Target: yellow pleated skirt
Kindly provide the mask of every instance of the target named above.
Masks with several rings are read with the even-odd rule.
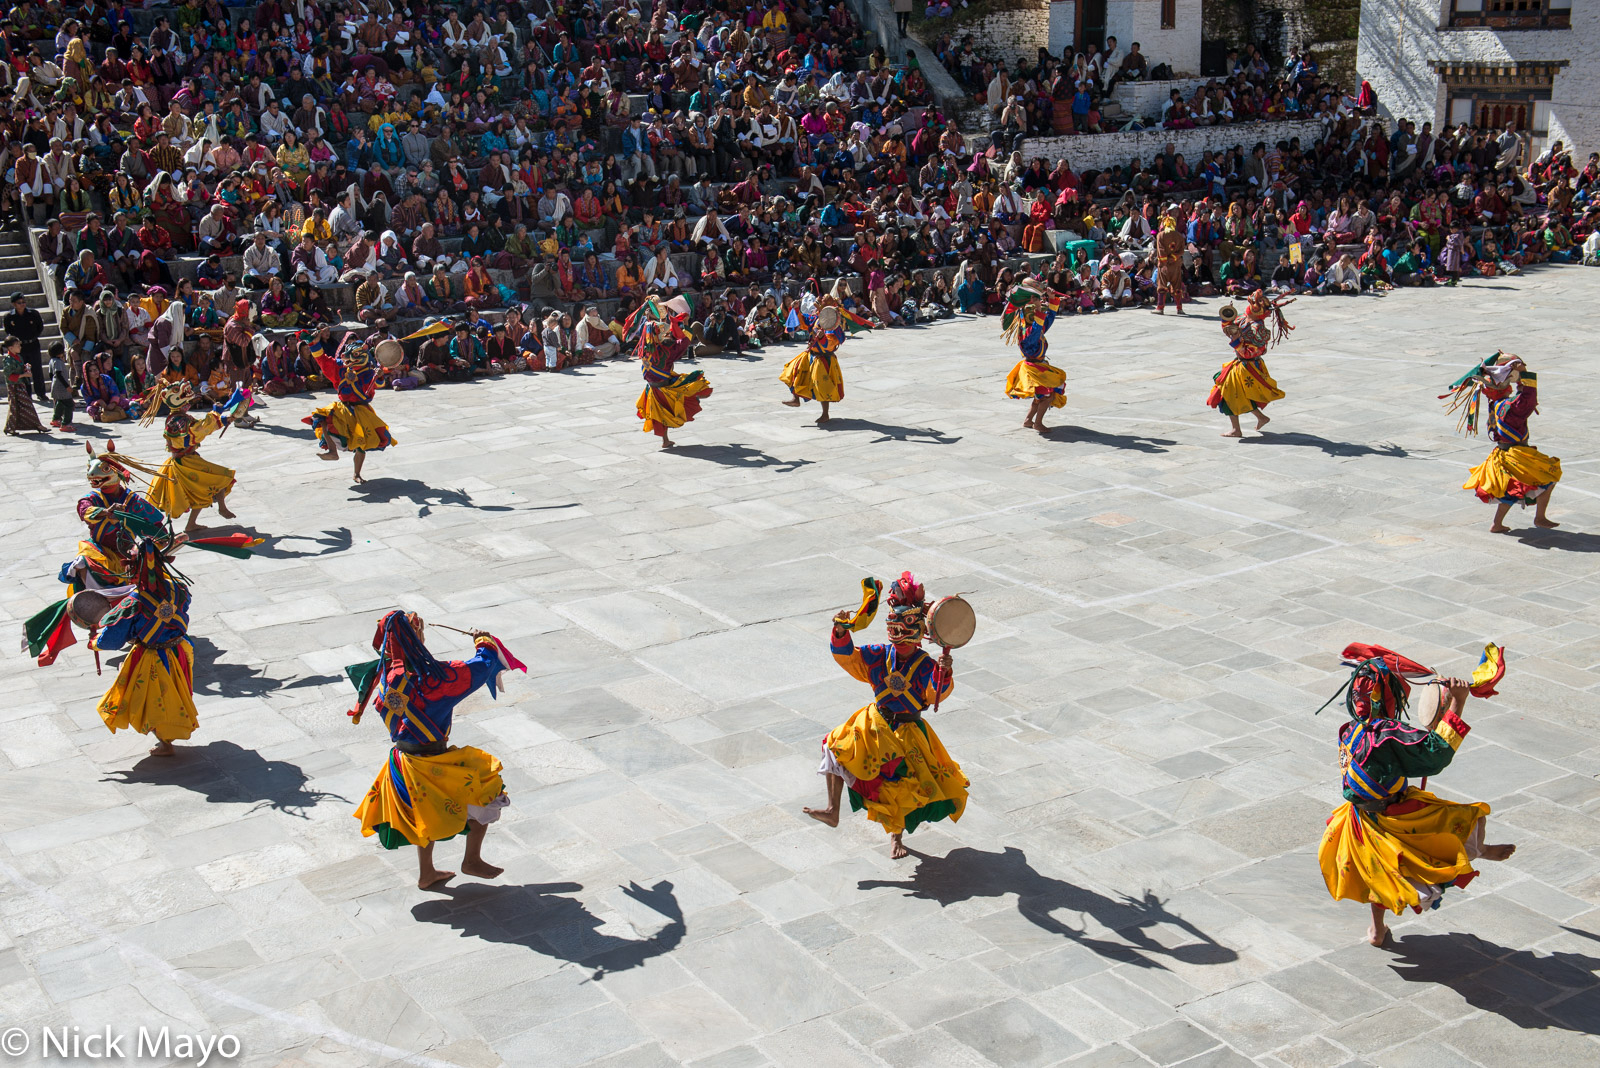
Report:
[[[827,360],[814,359],[809,350],[802,350],[785,364],[780,374],[780,379],[798,398],[833,403],[843,400],[844,388],[842,373],[837,356]]]
[[[167,741],[188,739],[198,726],[197,712],[193,699],[193,657],[191,644],[186,640],[162,651],[135,644],[121,664],[116,678],[99,703],[97,710],[110,730],[129,729]]]
[[[179,517],[194,509],[207,507],[213,504],[217,497],[230,491],[235,483],[235,471],[205,460],[195,453],[179,457],[170,457],[159,469],[151,484],[147,499],[170,517]]]
[[[414,845],[420,847],[455,836],[464,830],[471,815],[468,808],[489,806],[504,794],[501,761],[477,747],[452,747],[440,754],[428,756],[403,753],[395,748],[353,816],[361,821],[364,836],[377,835],[386,848]]]
[[[1329,892],[1334,898],[1379,904],[1396,913],[1418,907],[1421,896],[1411,879],[1430,887],[1464,886],[1477,874],[1465,847],[1479,821],[1490,815],[1490,806],[1484,803],[1459,803],[1447,801],[1413,786],[1405,791],[1401,801],[1382,814],[1362,813],[1348,802],[1335,809],[1328,821],[1317,855]]]
[[[836,763],[854,779],[849,791],[852,810],[865,809],[869,818],[890,833],[910,832],[923,823],[944,819],[959,820],[967,802],[969,782],[926,719],[905,723],[893,728],[872,703],[860,709],[827,735],[823,745]]]
[[[687,376],[678,383],[665,385],[647,385],[640,394],[636,405],[638,417],[643,421],[643,431],[655,433],[662,429],[675,429],[683,426],[699,413],[703,399],[712,392],[710,384],[701,376]]]
[[[1545,455],[1533,446],[1519,445],[1506,448],[1496,447],[1482,463],[1472,468],[1463,488],[1472,489],[1481,500],[1505,503],[1529,503],[1539,496],[1539,491],[1560,481],[1562,474],[1560,459]]]
[[[1246,360],[1236,358],[1225,365],[1214,377],[1214,386],[1207,400],[1209,406],[1217,408],[1225,415],[1241,415],[1264,407],[1272,401],[1283,399],[1286,395],[1271,376],[1263,359]]]
[[[305,421],[311,424],[321,447],[325,449],[337,448],[352,452],[381,451],[395,443],[386,424],[369,404],[348,405],[342,401],[337,401],[331,405],[316,409]]]
[[[1025,359],[1018,362],[1007,375],[1005,391],[1009,397],[1032,400],[1042,396],[1048,396],[1052,408],[1064,407],[1068,401],[1064,386],[1066,378],[1065,371],[1047,362],[1033,362]]]

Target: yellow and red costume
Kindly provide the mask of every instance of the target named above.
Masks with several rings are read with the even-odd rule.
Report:
[[[373,697],[393,742],[387,761],[355,813],[366,836],[376,836],[387,850],[410,844],[420,847],[463,833],[469,820],[482,824],[494,822],[508,803],[501,778],[502,764],[490,754],[474,747],[449,744],[455,706],[485,684],[495,696],[500,672],[518,666],[493,637],[477,637],[475,656],[465,661],[439,661],[430,654],[405,613],[395,611],[384,616],[372,641],[379,660],[347,669],[362,696],[351,716],[356,723]]]
[[[1005,391],[1009,397],[1029,400],[1048,398],[1052,409],[1066,406],[1065,371],[1049,362],[1046,356],[1048,345],[1046,334],[1054,323],[1064,297],[1056,293],[1046,294],[1034,284],[1026,283],[1012,291],[1002,315],[1002,334],[1007,341],[1018,345],[1022,357],[1007,375]]]
[[[1523,368],[1519,376],[1515,395],[1490,396],[1488,432],[1496,447],[1482,463],[1472,468],[1462,488],[1471,489],[1484,502],[1530,505],[1562,478],[1561,460],[1543,453],[1529,443],[1528,417],[1537,411],[1537,379],[1534,373]]]
[[[912,831],[923,823],[946,819],[959,820],[967,803],[968,781],[922,713],[953,691],[953,682],[920,646],[925,608],[923,589],[908,571],[890,587],[891,644],[855,646],[850,631],[870,623],[871,613],[865,609],[851,625],[836,621],[829,647],[837,663],[853,677],[873,687],[874,699],[825,736],[820,773],[843,778],[853,810],[865,809],[869,818],[893,834]]]
[[[320,448],[331,453],[341,448],[350,452],[381,451],[396,443],[387,425],[373,410],[372,402],[377,386],[379,371],[364,348],[358,346],[347,357],[329,357],[319,342],[312,340],[312,355],[321,372],[337,390],[338,398],[334,404],[316,409],[302,421],[312,426]]]
[[[1417,911],[1438,906],[1446,889],[1465,886],[1478,874],[1472,863],[1481,853],[1488,803],[1453,803],[1410,783],[1413,777],[1425,779],[1446,769],[1470,728],[1458,715],[1446,709],[1431,730],[1418,729],[1402,720],[1411,687],[1404,676],[1433,674],[1429,669],[1380,646],[1351,644],[1342,656],[1356,668],[1344,692],[1351,720],[1339,730],[1339,744],[1345,802],[1330,815],[1317,855],[1328,891],[1335,898],[1378,904],[1397,914],[1408,907]],[[1491,644],[1473,677],[1471,693],[1489,697],[1504,670],[1502,650]]]
[[[789,360],[781,370],[780,379],[799,400],[835,403],[844,398],[844,383],[837,353],[846,335],[843,315],[836,306],[825,305],[804,319],[809,334],[806,348]]]
[[[682,326],[686,316],[672,312],[652,296],[625,323],[624,339],[634,341],[636,353],[641,362],[645,385],[636,403],[637,414],[643,425],[643,430],[665,438],[668,430],[680,428],[698,415],[704,399],[711,395],[712,389],[701,370],[679,375],[674,370],[675,361],[687,348],[689,336]]]
[[[170,517],[178,517],[196,509],[208,507],[232,489],[235,483],[235,472],[198,456],[199,443],[212,433],[228,424],[218,413],[213,411],[198,420],[186,412],[175,412],[168,417],[164,426],[164,438],[169,457],[152,476],[148,497],[150,502]]]
[[[134,564],[135,588],[102,619],[100,632],[91,641],[92,648],[109,651],[129,648],[113,683],[98,705],[98,712],[111,732],[126,728],[167,741],[187,739],[197,727],[197,713],[193,700],[193,652],[187,634],[190,593],[186,584],[167,569],[165,556],[153,540],[143,539]]]
[[[1222,308],[1220,325],[1236,355],[1214,375],[1214,385],[1207,398],[1207,405],[1229,416],[1238,416],[1263,408],[1269,403],[1286,396],[1269,373],[1263,357],[1268,348],[1282,340],[1292,328],[1282,314],[1281,305],[1258,291],[1252,295],[1242,320],[1232,304]]]

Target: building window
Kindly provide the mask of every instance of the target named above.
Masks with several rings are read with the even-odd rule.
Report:
[[[1448,28],[1541,29],[1564,29],[1570,26],[1571,0],[1448,0]]]
[[[1435,63],[1434,68],[1446,89],[1448,102],[1447,119],[1453,126],[1465,122],[1481,128],[1501,130],[1509,124],[1538,138],[1547,134],[1554,77],[1566,61],[1536,61],[1519,63]]]
[[[1176,0],[1162,0],[1161,5],[1160,25],[1162,29],[1172,29],[1176,27]]]

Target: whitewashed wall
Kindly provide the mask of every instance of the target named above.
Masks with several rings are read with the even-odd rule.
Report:
[[[1314,120],[1246,123],[1192,130],[1169,130],[1159,129],[1125,133],[1037,138],[1027,138],[1022,147],[1024,158],[1067,159],[1075,171],[1125,165],[1134,157],[1147,163],[1163,152],[1169,141],[1191,166],[1198,166],[1205,150],[1219,151],[1241,144],[1247,151],[1261,140],[1270,144],[1299,137],[1303,146],[1314,143],[1322,137],[1322,125]]]
[[[1547,139],[1560,139],[1573,146],[1579,163],[1590,152],[1600,150],[1600,2],[1593,0],[1573,0],[1570,30],[1440,29],[1449,0],[1383,0],[1362,5],[1356,68],[1378,94],[1381,112],[1391,119],[1402,117],[1438,125],[1447,120],[1448,94],[1429,62],[1485,62],[1527,60],[1567,60],[1570,64],[1554,77]]]
[[[1174,29],[1162,29],[1160,24],[1161,0],[1107,0],[1107,35],[1116,37],[1124,54],[1137,41],[1151,66],[1166,62],[1177,75],[1198,75],[1200,69],[1202,0],[1177,0]]]

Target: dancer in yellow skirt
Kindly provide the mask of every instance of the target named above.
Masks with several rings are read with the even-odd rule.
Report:
[[[1281,309],[1293,300],[1270,298],[1259,290],[1250,295],[1243,321],[1231,303],[1220,311],[1221,326],[1236,354],[1214,377],[1214,386],[1207,399],[1208,406],[1219,409],[1230,421],[1232,428],[1221,436],[1241,438],[1240,415],[1250,411],[1256,415],[1256,431],[1261,431],[1270,420],[1263,410],[1267,404],[1286,396],[1268,372],[1263,356],[1269,347],[1278,343],[1292,330]]]
[[[846,335],[844,311],[833,303],[824,303],[804,319],[808,334],[807,347],[788,361],[781,370],[780,381],[790,389],[791,397],[782,402],[785,406],[798,407],[805,401],[817,401],[822,411],[815,422],[819,427],[830,420],[829,407],[844,398],[844,383],[837,353]]]
[[[313,357],[322,373],[337,390],[338,398],[332,405],[319,408],[302,421],[312,426],[322,451],[318,453],[319,459],[336,460],[341,447],[353,456],[353,481],[358,484],[366,482],[362,475],[365,454],[370,451],[382,451],[395,443],[387,425],[373,410],[372,401],[377,385],[378,370],[364,343],[355,343],[350,353],[342,357],[330,356],[314,337],[310,342]]]
[[[1437,908],[1447,888],[1466,886],[1477,874],[1473,860],[1505,861],[1516,850],[1514,845],[1485,845],[1484,838],[1488,804],[1451,802],[1409,783],[1409,777],[1427,778],[1447,768],[1470,727],[1460,718],[1468,696],[1492,696],[1504,670],[1503,650],[1490,644],[1471,680],[1438,677],[1439,705],[1425,731],[1403,721],[1413,678],[1435,675],[1431,670],[1383,647],[1357,643],[1346,647],[1342,657],[1355,671],[1335,699],[1343,694],[1350,719],[1338,732],[1345,801],[1329,817],[1317,857],[1331,896],[1367,903],[1372,909],[1367,941],[1380,947],[1389,935],[1384,913]]]
[[[151,388],[157,396],[147,397],[145,423],[152,421],[163,407],[170,412],[165,421],[163,435],[169,458],[155,471],[135,460],[126,460],[128,466],[151,474],[148,501],[174,520],[187,512],[186,532],[196,531],[201,510],[214,504],[223,519],[237,518],[227,506],[227,498],[235,483],[235,471],[203,459],[198,453],[199,445],[209,434],[225,428],[249,407],[248,391],[239,391],[198,420],[188,412],[195,398],[187,382],[181,381],[172,387],[158,383]]]
[[[713,392],[702,371],[680,374],[674,373],[674,363],[687,349],[689,336],[682,327],[687,315],[674,313],[654,297],[650,297],[625,323],[624,340],[634,342],[636,355],[641,361],[645,385],[635,407],[644,430],[659,435],[661,450],[674,447],[667,430],[681,427],[698,416],[703,400]]]
[[[1068,401],[1064,387],[1066,376],[1065,371],[1051,364],[1046,357],[1048,343],[1045,335],[1052,326],[1064,297],[1057,293],[1047,293],[1035,280],[1029,279],[1012,289],[1002,316],[1002,332],[1006,340],[1019,346],[1022,357],[1008,374],[1005,390],[1009,397],[1031,400],[1023,426],[1045,435],[1049,430],[1042,421],[1049,409],[1064,407]]]
[[[1529,444],[1528,417],[1537,411],[1537,378],[1518,356],[1498,353],[1453,387],[1457,394],[1473,394],[1464,421],[1469,431],[1475,431],[1477,396],[1480,391],[1489,404],[1488,432],[1496,447],[1482,463],[1471,469],[1463,488],[1472,489],[1482,501],[1498,503],[1490,532],[1507,533],[1509,529],[1503,522],[1513,504],[1535,505],[1534,526],[1553,529],[1560,524],[1546,517],[1553,486],[1562,478],[1560,459],[1546,455]],[[1511,394],[1511,383],[1516,382],[1515,395]]]
[[[451,879],[455,872],[438,870],[433,863],[433,843],[467,832],[462,873],[491,880],[503,870],[482,860],[481,849],[489,824],[497,820],[508,802],[501,779],[502,763],[483,750],[449,744],[455,705],[483,685],[495,696],[501,671],[523,667],[487,632],[472,632],[477,652],[467,661],[435,660],[424,643],[421,617],[393,610],[381,618],[372,642],[379,659],[346,669],[361,696],[358,707],[348,714],[357,724],[372,698],[394,742],[389,757],[354,816],[362,821],[362,835],[375,836],[387,850],[410,844],[418,848],[420,890]]]
[[[99,714],[112,732],[125,728],[156,736],[157,744],[149,752],[160,757],[174,754],[173,741],[189,738],[197,727],[197,714],[193,699],[193,653],[187,634],[190,593],[186,584],[166,568],[167,558],[156,542],[147,538],[140,542],[133,565],[135,589],[112,609],[101,622],[101,631],[91,640],[91,648],[108,651],[129,648],[115,680],[98,705]]]
[[[847,673],[872,687],[875,698],[825,737],[820,772],[827,779],[827,808],[805,808],[804,813],[829,826],[838,826],[843,789],[848,786],[852,810],[863,809],[891,835],[891,858],[899,859],[909,855],[901,837],[923,823],[946,819],[959,820],[966,806],[968,781],[921,713],[953,690],[953,669],[948,653],[936,661],[922,650],[927,605],[923,586],[907,571],[889,587],[888,645],[853,646],[852,632],[866,628],[875,614],[881,585],[872,579],[863,584],[867,594],[859,611],[836,614],[830,643],[834,658]]]

